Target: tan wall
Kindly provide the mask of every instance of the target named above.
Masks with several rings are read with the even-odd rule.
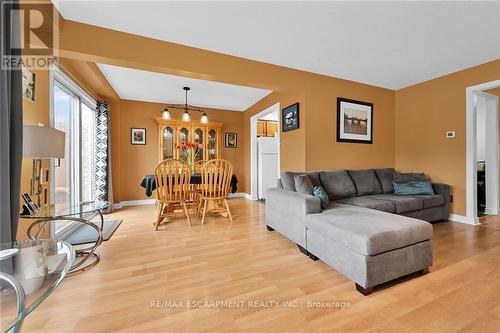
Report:
[[[40,123],[46,126],[50,126],[49,97],[49,72],[44,70],[33,71],[35,74],[35,101],[31,101],[27,99],[23,98],[23,123],[27,125],[37,125]],[[32,177],[32,158],[23,158],[21,178],[21,193],[30,193],[30,181]],[[20,219],[17,234],[17,239],[27,239],[26,232],[32,220]],[[44,161],[43,166],[46,169],[49,165],[48,161]],[[24,203],[21,199],[21,205]],[[36,201],[35,197],[31,198]]]
[[[307,100],[305,161],[307,170],[350,168],[358,168],[393,167],[395,162],[394,111],[394,91],[344,80],[332,79],[325,77],[311,77],[308,87]],[[345,143],[336,142],[337,97],[353,99],[373,103],[373,144]]]
[[[487,63],[396,91],[395,95],[396,143],[396,168],[405,171],[423,171],[435,181],[451,184],[454,199],[451,209],[453,214],[465,215],[466,203],[466,191],[465,187],[466,179],[466,144],[465,89],[470,86],[499,79],[500,75],[500,60]],[[445,139],[445,133],[450,130],[456,131],[457,138],[452,139]]]
[[[121,100],[120,123],[112,123],[115,129],[119,127],[119,144],[113,144],[113,150],[119,150],[119,159],[112,162],[120,167],[120,200],[130,200],[145,199],[144,189],[139,186],[143,175],[152,174],[159,160],[158,124],[154,118],[160,116],[165,104],[125,100]],[[239,179],[243,179],[243,150],[246,143],[243,134],[243,112],[212,109],[205,109],[210,121],[224,123],[221,132],[223,141],[225,132],[238,133],[238,148],[225,148],[221,140],[221,157],[232,161],[235,174]],[[147,129],[147,145],[131,145],[130,140],[130,130],[134,127]],[[182,110],[171,110],[172,119],[181,119]],[[244,191],[243,184],[239,183],[239,191]]]

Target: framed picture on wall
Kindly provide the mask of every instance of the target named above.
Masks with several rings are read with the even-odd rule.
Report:
[[[36,78],[36,74],[30,71],[24,67],[22,67],[22,89],[23,97],[31,101],[35,101],[35,92]]]
[[[237,133],[225,133],[225,147],[228,148],[237,148]]]
[[[282,110],[282,131],[285,132],[297,129],[299,128],[299,103],[295,103],[287,107]]]
[[[337,98],[337,142],[344,142],[373,144],[373,104],[371,103],[365,102],[342,98]]]
[[[134,145],[146,145],[146,129],[144,128],[131,128],[131,144]]]

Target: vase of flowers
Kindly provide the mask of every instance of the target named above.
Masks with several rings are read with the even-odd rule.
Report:
[[[190,169],[191,173],[193,173],[194,169],[194,164],[196,161],[197,156],[202,152],[203,148],[203,144],[198,143],[194,142],[184,142],[180,144],[175,147],[180,150],[180,153],[186,161]]]

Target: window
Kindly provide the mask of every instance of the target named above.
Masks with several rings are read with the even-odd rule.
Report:
[[[64,208],[81,202],[94,201],[94,172],[95,160],[94,156],[95,146],[95,129],[96,113],[95,108],[96,102],[84,92],[74,82],[61,72],[54,68],[52,72],[52,99],[51,118],[52,126],[66,133],[65,158],[54,164],[52,171],[51,200],[59,208]],[[55,233],[56,237],[72,229],[73,222],[57,223],[55,227]]]

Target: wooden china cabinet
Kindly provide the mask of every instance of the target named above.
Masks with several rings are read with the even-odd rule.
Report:
[[[184,122],[180,120],[165,120],[161,117],[154,117],[159,125],[159,162],[172,158],[182,160],[183,158],[176,146],[181,143],[187,141],[200,143],[204,145],[202,153],[197,156],[195,160],[209,160],[221,157],[221,144],[222,138],[221,133],[222,123],[209,122],[208,124],[203,124],[197,121]]]

